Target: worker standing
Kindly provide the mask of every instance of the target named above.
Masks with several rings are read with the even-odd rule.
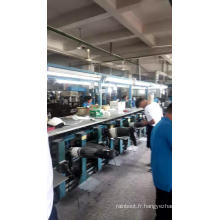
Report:
[[[136,100],[136,107],[140,107],[144,108],[144,110],[147,120],[145,123],[145,124],[147,127],[147,147],[150,148],[151,148],[150,139],[152,130],[156,124],[160,121],[163,115],[162,110],[158,103],[154,102],[154,96],[153,94],[149,94],[147,100],[143,98],[140,98]]]
[[[48,215],[48,220],[58,220],[58,217],[56,208],[54,204],[54,199],[53,182],[53,173],[52,160],[49,148],[49,145],[48,145],[44,147],[47,147],[47,163],[48,163],[46,168],[47,172],[47,197]]]
[[[156,216],[155,220],[165,220],[163,219],[172,220],[172,104],[170,104],[167,109],[167,112],[165,117],[161,119],[161,120],[154,128],[151,135],[151,148],[152,152],[151,157],[151,162],[152,172],[154,184],[156,188],[156,203],[157,207],[156,212]]]
[[[85,107],[89,108],[92,104],[92,97],[91,96],[87,96],[85,102],[83,103],[83,107]]]

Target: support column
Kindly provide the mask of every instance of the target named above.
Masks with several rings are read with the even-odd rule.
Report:
[[[145,92],[146,98],[148,98],[148,87],[146,87]]]
[[[81,158],[81,172],[80,183],[84,182],[87,178],[87,158]],[[82,131],[83,132],[80,132],[76,133],[76,137],[80,140],[81,144],[81,147],[85,147],[86,145],[87,139],[87,135],[86,133]]]
[[[155,83],[158,83],[159,79],[159,73],[160,72],[156,71],[155,76]]]
[[[99,106],[102,106],[102,81],[98,83],[98,92],[99,90],[98,102]]]
[[[56,141],[58,149],[58,161],[60,165],[64,160],[65,162],[65,143],[63,139],[60,139]],[[66,194],[66,183],[64,182],[62,183],[58,186],[59,194],[59,199],[62,199]],[[64,174],[63,174],[64,176],[66,175]]]
[[[139,60],[138,58],[137,64],[138,72],[139,80],[141,80],[141,69],[140,65]]]
[[[129,106],[131,109],[132,105],[132,85],[130,85],[129,88]]]

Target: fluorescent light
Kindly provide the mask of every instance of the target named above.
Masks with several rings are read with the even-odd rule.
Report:
[[[158,88],[158,84],[152,83],[151,86],[152,89],[157,89]]]
[[[110,95],[112,92],[112,88],[110,87],[109,86],[107,90]]]
[[[166,85],[161,85],[162,89],[167,89],[169,87]]]
[[[98,86],[98,83],[96,82],[92,83],[95,85],[93,86]]]
[[[93,81],[98,81],[102,78],[101,77],[100,75],[87,73],[75,71],[68,70],[55,68],[53,67],[48,67],[47,75],[52,76],[64,77],[73,78],[88,80]]]
[[[133,86],[132,88],[134,89],[145,90],[145,88],[140,86]]]
[[[144,95],[145,94],[145,90],[143,88],[142,90],[138,90],[139,95]]]
[[[105,87],[109,87],[115,89],[113,90],[117,90],[117,86],[115,84],[107,83],[102,83],[102,86]]]
[[[85,80],[98,81],[101,79],[99,78],[94,77],[94,78],[90,76],[87,76],[79,74],[76,75],[72,74],[61,73],[53,72],[49,71],[51,72],[47,72],[47,75],[50,76],[65,77],[70,78],[81,79]],[[77,71],[76,73],[78,73]]]
[[[126,79],[115,77],[109,77],[109,75],[106,79],[106,81],[112,82],[116,83],[127,84],[131,85],[132,84],[132,80]]]
[[[117,84],[117,87],[125,88],[129,88],[129,85]]]
[[[157,89],[167,89],[168,87],[168,86],[161,84],[156,84],[152,83],[152,88]]]
[[[67,80],[56,80],[56,83],[63,84],[67,84],[82,85],[91,85],[91,83],[89,82],[81,81]]]
[[[151,83],[143,81],[137,81],[136,79],[135,84],[135,85],[139,86],[143,86],[148,87],[152,84]]]

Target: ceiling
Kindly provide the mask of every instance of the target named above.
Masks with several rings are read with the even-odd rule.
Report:
[[[156,71],[163,71],[171,77],[172,73],[172,9],[168,0],[75,0],[47,0],[48,25],[68,34],[81,39],[95,46],[112,52],[126,59],[126,62],[119,61],[114,57],[110,55],[91,48],[91,52],[92,63],[101,63],[99,65],[110,66],[120,69],[122,66],[126,66],[127,70],[133,75],[137,68],[128,63],[131,62],[135,63],[139,62],[142,77],[153,77],[152,73],[156,74]],[[92,64],[84,59],[88,58],[88,51],[77,49],[77,46],[82,46],[78,42],[71,40],[48,30],[48,62],[54,62],[71,66]]]

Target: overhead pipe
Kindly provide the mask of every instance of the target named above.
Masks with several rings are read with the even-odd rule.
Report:
[[[170,51],[169,52],[165,51],[161,51],[155,52],[151,54],[145,54],[134,56],[124,58],[124,60],[131,63],[131,61],[129,60],[133,59],[137,59],[137,60],[141,58],[149,57],[154,56],[164,55],[172,53],[172,46],[168,45],[164,45],[166,46],[153,47],[148,49],[157,48],[168,48]],[[102,61],[103,63],[108,62],[113,62],[118,60],[113,59],[111,60]],[[136,64],[137,66],[137,63]]]
[[[78,57],[74,57],[76,56],[67,52],[60,51],[52,48],[49,48],[48,51],[52,51],[51,52],[60,54],[68,57],[72,57],[76,58],[80,60],[80,62],[82,61],[86,61],[83,63],[84,62],[78,64],[78,67],[80,66],[87,65],[90,63],[92,63],[88,61],[84,59],[86,58]],[[101,61],[97,61],[94,63],[93,61],[93,64],[98,64],[99,70],[99,72],[101,72],[100,67],[100,65],[111,68],[113,67],[109,65],[106,63],[102,63]],[[120,70],[116,65],[114,68]],[[77,67],[77,66],[73,66],[76,67]]]
[[[74,36],[68,34],[52,27],[48,25],[47,24],[47,29],[56,33],[70,39],[78,42],[89,47],[102,52],[114,57],[118,58],[118,60],[125,60],[124,58],[118,55],[106,50],[95,46]],[[134,64],[136,65],[137,64],[130,61],[128,61],[129,63]]]

